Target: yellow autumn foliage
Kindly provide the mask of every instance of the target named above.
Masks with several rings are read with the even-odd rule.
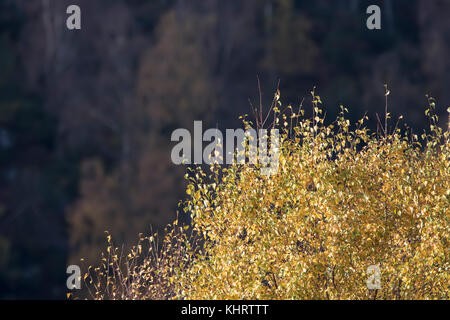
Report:
[[[94,277],[97,281],[95,298],[148,299],[450,299],[450,134],[438,126],[433,102],[426,113],[430,120],[430,130],[419,136],[395,128],[391,130],[381,127],[381,133],[371,133],[364,125],[365,117],[353,125],[344,117],[347,111],[343,106],[337,120],[325,126],[320,98],[312,92],[314,113],[312,119],[305,118],[301,109],[296,112],[289,105],[287,113],[279,112],[279,93],[274,98],[273,123],[281,132],[279,167],[276,173],[269,176],[261,174],[261,165],[247,164],[224,166],[212,165],[209,172],[198,167],[188,173],[188,198],[183,204],[183,210],[192,216],[190,228],[173,223],[172,230],[164,239],[163,252],[156,250],[154,237],[149,238],[149,258],[140,259],[139,244],[126,261],[125,277],[115,276],[123,272],[116,256],[115,272],[105,272],[107,265]],[[377,287],[369,286],[375,275],[379,280]],[[245,127],[249,128],[253,124],[243,118]],[[371,274],[374,266],[380,273]]]
[[[351,128],[343,107],[337,120],[331,125],[324,125],[319,97],[313,95],[316,112],[313,120],[302,120],[294,127],[284,125],[279,168],[275,175],[263,176],[259,166],[247,165],[214,168],[210,178],[199,168],[195,173],[189,188],[193,191],[185,209],[193,213],[193,228],[205,238],[204,251],[178,276],[178,297],[188,299],[450,299],[450,293],[450,211],[450,153],[449,134],[437,126],[437,117],[428,109],[432,130],[420,137],[403,134],[398,128],[383,135],[371,134],[364,126],[364,118]],[[379,270],[379,289],[368,289],[367,282],[372,275],[367,273],[368,266],[377,266]],[[283,117],[275,111],[275,117]]]

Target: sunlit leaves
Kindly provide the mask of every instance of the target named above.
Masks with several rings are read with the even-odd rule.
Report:
[[[185,177],[188,181],[186,192],[188,198],[180,205],[192,218],[192,226],[182,226],[175,220],[160,245],[157,236],[143,237],[127,256],[113,245],[111,237],[107,235],[108,247],[106,255],[102,256],[103,265],[86,276],[94,298],[101,299],[394,299],[450,299],[450,144],[449,133],[438,126],[432,98],[426,113],[430,120],[430,130],[421,137],[396,130],[377,136],[364,127],[365,116],[353,125],[344,115],[349,111],[342,105],[336,121],[325,126],[321,100],[312,90],[313,118],[303,118],[303,109],[294,114],[292,106],[287,107],[289,115],[280,111],[279,91],[275,97],[277,104],[273,109],[274,119],[273,124],[283,130],[278,172],[270,176],[261,175],[260,165],[242,164],[225,167],[213,166],[206,172],[200,168],[189,168]],[[367,289],[367,267],[377,264],[381,272],[381,290]],[[245,127],[252,124],[242,116]]]
[[[186,298],[293,299],[436,299],[449,298],[449,191],[450,187],[449,146],[430,111],[426,111],[431,120],[430,133],[425,133],[422,141],[424,148],[417,144],[417,136],[408,137],[397,130],[384,136],[376,136],[363,126],[367,116],[357,122],[354,130],[345,115],[348,110],[341,105],[341,112],[333,125],[325,126],[321,117],[320,99],[313,93],[314,119],[303,119],[283,139],[279,173],[268,178],[261,176],[257,166],[248,165],[217,170],[223,181],[213,189],[204,186],[204,176],[195,183],[200,190],[207,190],[198,199],[193,197],[185,204],[194,215],[193,227],[207,236],[205,251],[208,258],[198,257],[188,270],[184,272],[179,280],[184,285]],[[366,287],[367,266],[380,265],[382,288],[376,293]]]

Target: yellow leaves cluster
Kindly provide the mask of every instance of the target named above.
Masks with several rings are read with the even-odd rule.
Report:
[[[364,119],[357,122],[355,130],[344,116],[346,109],[342,107],[340,117],[332,124],[326,127],[320,117],[319,100],[315,98],[314,120],[305,119],[283,136],[278,174],[269,177],[261,176],[258,166],[244,165],[217,169],[211,177],[215,184],[214,190],[205,186],[205,175],[191,184],[200,191],[199,198],[192,197],[185,205],[186,211],[192,212],[194,229],[205,236],[204,252],[196,258],[177,280],[185,298],[204,299],[450,299],[449,209],[450,205],[450,151],[447,136],[434,126],[422,144],[397,130],[385,136],[376,136],[363,127]],[[377,290],[368,289],[366,269],[371,265],[378,265],[381,271],[381,288]]]
[[[292,114],[285,116],[277,107],[282,105],[277,92],[274,117],[282,119],[279,167],[276,175],[262,176],[260,165],[248,164],[223,167],[214,164],[207,175],[201,168],[191,169],[186,175],[188,200],[183,203],[183,210],[192,216],[191,226],[184,226],[175,221],[161,242],[156,235],[141,239],[126,257],[114,246],[109,234],[107,254],[103,256],[103,264],[86,274],[85,279],[94,299],[409,299],[450,299],[450,133],[439,128],[432,107],[427,111],[432,127],[421,138],[403,133],[399,129],[379,135],[372,134],[364,125],[365,117],[353,125],[345,118],[346,108],[342,107],[338,117],[331,125],[325,125],[320,98],[313,93],[313,118],[300,120],[304,110],[294,113],[292,106],[287,108]],[[380,269],[381,289],[367,288],[368,267],[374,265]],[[251,125],[243,116],[245,126]]]

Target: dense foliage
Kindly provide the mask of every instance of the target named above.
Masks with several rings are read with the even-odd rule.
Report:
[[[353,125],[345,118],[346,108],[342,107],[338,118],[331,124],[325,124],[320,98],[312,92],[314,112],[313,119],[302,118],[303,110],[294,111],[290,105],[281,113],[279,95],[275,95],[273,109],[274,122],[283,132],[280,150],[280,165],[276,174],[269,176],[262,175],[259,165],[210,166],[210,174],[198,167],[187,174],[189,199],[184,204],[184,211],[192,213],[192,228],[180,227],[175,223],[164,242],[163,259],[148,259],[125,272],[129,276],[120,285],[125,288],[105,297],[101,284],[106,277],[112,286],[117,286],[113,274],[124,272],[119,263],[113,273],[104,272],[107,263],[101,268],[97,298],[117,298],[240,299],[449,299],[450,295],[450,229],[450,133],[437,126],[437,117],[434,112],[434,100],[429,98],[430,108],[425,111],[430,121],[430,130],[419,137],[395,126],[391,131],[380,123],[380,133],[371,133],[364,125],[365,117]],[[367,289],[368,267],[377,265],[380,271],[381,289]],[[142,257],[137,246],[129,257],[133,262]],[[192,233],[200,237],[192,248]],[[150,288],[159,290],[159,294],[148,294]],[[253,124],[244,119],[247,128]]]

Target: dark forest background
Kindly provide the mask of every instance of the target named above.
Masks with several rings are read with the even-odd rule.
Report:
[[[176,128],[190,128],[195,120],[204,120],[204,127],[235,128],[242,126],[237,116],[251,112],[248,99],[258,102],[257,75],[261,81],[263,102],[267,104],[272,98],[279,79],[282,101],[297,106],[304,97],[307,109],[311,88],[316,85],[330,119],[335,117],[340,103],[349,108],[351,119],[359,119],[367,110],[372,128],[376,126],[375,113],[384,114],[384,83],[390,87],[389,108],[394,118],[402,114],[413,129],[419,132],[427,125],[424,115],[427,93],[437,98],[437,109],[442,117],[450,103],[450,0],[387,0],[383,1],[339,0],[296,1],[290,0],[200,1],[172,0],[0,0],[0,298],[65,298],[66,267],[83,257],[91,263],[97,261],[105,245],[105,230],[109,230],[117,243],[134,244],[140,232],[160,229],[175,217],[178,203],[184,195],[184,168],[172,165],[170,159],[170,133]],[[80,5],[82,14],[82,30],[70,32],[66,27],[66,7],[71,4]],[[371,31],[366,28],[366,7],[372,4],[381,5],[382,29]]]

